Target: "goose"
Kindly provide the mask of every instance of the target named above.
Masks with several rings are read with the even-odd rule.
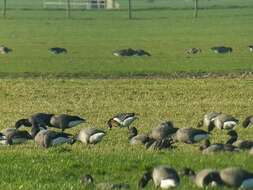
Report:
[[[148,135],[142,134],[138,134],[137,128],[136,127],[132,127],[130,128],[129,129],[129,143],[133,145],[134,144],[141,144],[143,145],[149,141],[150,141],[150,139]]]
[[[74,127],[80,124],[85,122],[86,121],[85,119],[78,116],[65,114],[62,114],[58,115],[53,115],[50,120],[50,127],[57,128],[61,129],[62,131],[62,133],[65,129]]]
[[[3,145],[9,145],[20,144],[32,139],[32,136],[28,133],[30,132],[17,130],[14,128],[8,128],[4,130],[0,134],[0,143]]]
[[[15,128],[17,129],[21,127],[21,126],[30,127],[34,126],[36,127],[40,127],[46,129],[46,126],[51,126],[50,121],[52,117],[55,114],[43,113],[36,113],[32,115],[28,118],[18,120],[15,124]]]
[[[203,126],[208,127],[213,120],[220,114],[222,113],[219,112],[208,112],[210,113],[206,113],[203,118],[203,120],[202,120],[198,123],[198,127],[202,127]]]
[[[130,186],[128,184],[120,183],[116,184],[105,182],[95,184],[94,181],[93,177],[89,174],[87,174],[81,177],[81,183],[85,185],[86,186],[92,186],[94,187],[95,185],[95,189],[100,190],[123,190],[130,189]]]
[[[210,49],[216,53],[230,53],[234,50],[230,47],[218,46],[217,47],[213,47]]]
[[[13,50],[7,47],[2,45],[0,45],[0,53],[3,54],[7,54]]]
[[[215,127],[219,129],[224,129],[229,130],[233,129],[238,123],[240,121],[231,115],[225,114],[226,113],[222,113],[220,114],[212,120],[208,127],[208,131],[211,132]]]
[[[167,121],[162,123],[161,122],[160,126],[157,127],[152,129],[152,130],[149,136],[152,138],[157,139],[155,140],[160,140],[164,138],[170,137],[172,134],[177,133],[175,132],[179,129],[177,127],[176,129],[171,121]]]
[[[54,54],[58,54],[65,53],[66,55],[67,51],[65,48],[57,47],[52,47],[54,48],[50,48],[49,51]]]
[[[228,167],[230,168],[226,168],[220,171],[220,176],[222,180],[226,186],[241,189],[252,189],[253,187],[253,173],[240,168],[234,167]]]
[[[182,172],[181,173],[182,176],[187,176],[191,178],[192,180],[198,187],[203,188],[207,186],[222,186],[223,184],[223,183],[219,174],[219,171],[218,171],[214,169],[204,169],[196,173],[191,169],[189,168],[184,168]]]
[[[253,45],[249,45],[248,47],[251,52],[253,52]]]
[[[200,129],[190,128],[179,128],[176,133],[172,136],[173,140],[176,141],[185,143],[190,144],[196,143],[209,138],[209,133],[205,131]]]
[[[85,129],[81,129],[81,130],[77,136],[74,138],[79,141],[80,141],[85,144],[96,144],[101,141],[106,134],[103,130],[98,129],[94,128],[83,128]]]
[[[201,147],[200,145],[200,150],[201,150],[203,154],[211,154],[221,152],[238,152],[239,150],[238,148],[230,144],[225,144],[219,143],[211,144],[209,140],[207,140],[209,139],[205,140],[203,145]]]
[[[137,50],[130,48],[126,49],[125,49],[114,51],[113,54],[115,56],[124,56],[122,57],[129,56],[151,56],[151,54],[142,49],[135,49]]]
[[[47,148],[63,144],[65,143],[72,144],[75,142],[71,135],[63,132],[58,132],[50,130],[41,130],[33,128],[32,130],[34,129],[37,131],[33,132],[33,135],[35,135],[34,140],[36,144],[42,147]]]
[[[253,115],[249,115],[251,116],[246,117],[242,124],[243,127],[246,128],[251,127],[253,123]]]
[[[152,139],[151,139],[147,142],[145,144],[145,148],[148,150],[155,150],[168,149],[172,149],[176,147],[173,146],[173,142],[174,143],[172,138],[166,138],[158,140]]]
[[[107,123],[110,130],[113,127],[118,127],[122,128],[126,127],[129,128],[132,123],[137,119],[138,119],[137,114],[133,113],[120,113],[116,115],[109,119],[109,121]]]
[[[166,189],[173,188],[179,185],[180,181],[179,175],[175,169],[168,166],[164,166],[162,165],[160,166],[154,167],[152,170],[148,171],[145,172],[139,182],[139,188],[143,188],[148,184],[149,180],[153,179],[152,180],[156,187],[161,187],[159,188]]]
[[[239,148],[240,149],[249,149],[253,147],[253,141],[251,140],[238,140],[238,135],[236,131],[232,130],[227,133],[227,134],[232,137],[227,141],[227,144],[232,144],[234,146]]]
[[[194,54],[200,53],[203,51],[199,48],[189,48],[185,50],[185,53],[189,55]]]

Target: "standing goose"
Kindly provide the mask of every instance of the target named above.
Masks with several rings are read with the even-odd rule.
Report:
[[[141,144],[143,145],[149,141],[150,141],[150,139],[148,135],[142,134],[138,134],[138,132],[136,128],[135,127],[131,127],[129,130],[129,143],[132,144]]]
[[[220,176],[222,180],[226,186],[235,188],[244,189],[252,189],[253,187],[253,173],[251,172],[249,172],[243,169],[234,167],[229,167],[231,168],[226,168],[220,171]]]
[[[132,123],[137,119],[138,119],[137,115],[134,113],[122,113],[118,114],[111,118],[109,120],[107,123],[110,130],[113,127],[125,127],[129,128]]]
[[[63,132],[59,132],[48,130],[40,130],[36,129],[36,131],[32,134],[36,134],[34,139],[36,144],[42,147],[47,148],[63,144],[65,143],[72,144],[74,143],[74,141],[70,134],[65,133]]]
[[[0,133],[0,143],[4,145],[7,145],[20,144],[32,139],[32,136],[26,131],[21,131],[17,130],[14,128],[8,128],[4,130],[2,131],[4,132]]]
[[[176,129],[171,121],[167,121],[162,123],[161,122],[160,126],[157,127],[152,129],[152,130],[149,136],[154,139],[159,140],[169,137],[173,134],[179,129],[177,127]]]
[[[203,118],[203,120],[202,120],[198,123],[198,127],[202,127],[203,126],[208,127],[213,120],[219,115],[222,113],[219,112],[208,112],[210,113],[206,113]]]
[[[83,129],[82,129],[76,137],[76,140],[80,141],[85,144],[96,144],[102,140],[102,138],[107,134],[102,130],[94,128],[85,128]]]
[[[224,129],[228,130],[233,129],[238,123],[240,121],[231,115],[225,114],[226,113],[222,113],[220,114],[212,120],[213,121],[209,124],[208,129],[209,132],[213,130],[215,127],[219,129]]]
[[[61,129],[62,131],[62,133],[65,129],[74,127],[80,124],[85,122],[85,119],[82,118],[78,116],[69,115],[65,114],[61,114],[59,115],[55,115],[51,117],[50,122],[50,126],[52,127]]]
[[[139,188],[143,188],[148,184],[149,180],[151,180],[152,179],[156,187],[161,187],[159,188],[166,189],[173,188],[179,185],[180,181],[179,175],[175,169],[168,166],[158,166],[149,171],[146,171],[143,175],[139,182]]]
[[[201,147],[200,145],[200,150],[201,150],[203,154],[211,154],[221,152],[238,152],[239,150],[238,148],[230,144],[225,144],[219,143],[211,144],[209,140],[205,140],[204,144]]]
[[[249,115],[251,116],[246,117],[242,124],[243,127],[246,128],[251,127],[253,123],[253,115]]]
[[[18,120],[15,124],[15,128],[17,129],[21,127],[22,125],[26,127],[32,127],[30,126],[40,127],[46,129],[46,126],[51,126],[50,121],[52,117],[55,114],[41,113],[36,113],[32,115],[29,118],[23,119]]]
[[[198,187],[203,188],[207,186],[219,186],[223,185],[223,183],[219,174],[219,171],[212,169],[204,169],[200,171],[196,174],[192,169],[188,168],[184,168],[182,172],[182,176],[187,176],[191,178]]]
[[[232,137],[227,141],[227,144],[232,144],[234,146],[239,148],[240,149],[249,149],[253,147],[253,141],[251,140],[238,140],[238,135],[236,131],[232,130],[227,133],[227,134]]]
[[[205,131],[200,129],[190,128],[181,128],[177,130],[177,131],[172,137],[174,141],[177,141],[185,143],[190,144],[196,143],[209,138],[209,133]]]

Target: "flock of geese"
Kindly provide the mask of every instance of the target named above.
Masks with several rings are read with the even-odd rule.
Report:
[[[149,150],[156,150],[176,148],[174,145],[179,142],[190,144],[198,143],[201,141],[205,142],[199,146],[199,150],[204,154],[213,154],[219,152],[238,152],[242,150],[248,150],[253,156],[253,140],[244,140],[238,139],[238,135],[234,128],[239,124],[239,120],[228,114],[216,112],[211,112],[204,115],[203,119],[198,123],[197,128],[176,128],[170,120],[162,123],[157,127],[153,128],[148,134],[138,134],[137,128],[130,125],[140,117],[134,113],[121,113],[114,116],[108,120],[107,124],[109,129],[116,128],[128,128],[129,137],[129,143],[132,145],[138,144],[142,145]],[[42,147],[47,148],[66,143],[72,144],[78,141],[85,144],[96,144],[100,142],[107,133],[103,130],[91,127],[81,129],[79,133],[75,135],[70,134],[65,132],[65,130],[86,122],[86,120],[78,116],[63,114],[58,115],[47,113],[36,113],[27,118],[18,120],[15,124],[15,128],[4,128],[0,134],[0,143],[3,145],[11,145],[23,143],[28,140],[33,140],[38,145]],[[190,168],[184,168],[178,172],[173,167],[161,165],[153,168],[145,172],[139,181],[138,188],[144,188],[151,179],[156,187],[166,189],[180,185],[180,176],[189,176],[198,187],[213,186],[225,186],[234,188],[249,189],[253,189],[253,173],[240,168],[232,167],[223,169],[219,171],[214,169],[205,169],[198,172],[197,173]],[[82,177],[82,182],[86,184],[99,186],[104,185],[110,189],[130,189],[129,185],[125,184],[115,184],[101,183],[95,184],[92,176],[88,174]],[[212,143],[208,140],[211,133],[216,128],[222,130],[228,130],[227,134],[229,138],[226,143]],[[242,123],[242,128],[247,128],[253,125],[253,116],[249,116]],[[30,132],[26,130],[19,130],[23,126],[29,128]],[[57,128],[62,131],[55,131],[50,129]],[[202,126],[207,127],[207,131],[202,129]]]

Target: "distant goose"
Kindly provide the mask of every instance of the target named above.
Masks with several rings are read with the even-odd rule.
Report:
[[[198,125],[198,127],[202,127],[203,126],[208,127],[211,123],[217,116],[221,114],[220,112],[208,112],[210,113],[206,113],[204,116],[203,120],[200,121]]]
[[[115,51],[114,50],[113,55],[118,56],[123,56],[121,57],[130,56],[151,56],[151,54],[141,49],[133,50],[135,49],[129,48],[128,49],[124,49]]]
[[[182,172],[182,176],[187,176],[191,178],[195,183],[197,186],[201,188],[205,188],[207,186],[222,186],[223,184],[223,183],[219,174],[219,171],[212,169],[204,169],[200,171],[196,174],[192,169],[188,168],[184,168]]]
[[[132,123],[137,119],[138,119],[137,114],[133,113],[121,113],[119,114],[118,114],[109,119],[108,123],[107,121],[108,126],[110,129],[114,127],[118,127],[122,128],[126,127],[129,128]]]
[[[57,47],[52,47],[54,48],[50,48],[49,51],[54,54],[58,54],[65,53],[66,55],[67,51],[65,48]]]
[[[253,147],[253,140],[238,140],[238,135],[236,131],[232,130],[228,132],[228,135],[232,136],[231,137],[231,139],[227,141],[228,144],[232,144],[234,146],[239,148],[240,149],[249,149]]]
[[[85,144],[96,144],[102,140],[102,138],[107,134],[102,130],[94,128],[83,128],[85,129],[81,129],[81,130],[77,136],[76,135],[76,140],[80,141]]]
[[[0,53],[3,54],[7,54],[13,50],[7,47],[2,45],[0,45]]]
[[[199,48],[189,48],[185,50],[185,53],[189,55],[194,54],[200,53],[203,51]]]
[[[253,173],[251,172],[249,172],[243,169],[234,167],[229,167],[231,168],[227,168],[220,171],[220,176],[222,180],[226,186],[235,188],[244,189],[253,189]]]
[[[249,45],[248,47],[251,52],[253,52],[253,45]]]
[[[69,115],[65,114],[61,114],[59,115],[53,115],[50,120],[50,126],[52,127],[61,129],[63,131],[66,129],[74,127],[80,124],[85,122],[85,119],[78,116]]]
[[[218,46],[216,47],[212,47],[211,50],[216,53],[230,53],[234,50],[230,47]]]
[[[225,114],[226,113],[222,113],[220,114],[212,120],[209,126],[208,125],[208,130],[209,132],[213,130],[215,127],[219,129],[223,129],[230,130],[234,128],[239,122],[240,121],[231,115]]]
[[[203,154],[212,154],[222,152],[238,152],[239,150],[238,148],[230,144],[226,144],[218,143],[211,144],[209,140],[205,140],[203,145],[201,147],[200,145],[200,150],[201,150]]]
[[[172,136],[173,140],[176,141],[191,144],[196,143],[209,138],[209,133],[205,131],[200,129],[190,128],[179,128],[176,133]]]
[[[139,182],[139,188],[143,188],[148,184],[149,180],[151,180],[152,179],[154,183],[157,188],[159,187],[163,189],[166,189],[173,188],[179,185],[180,181],[179,175],[175,169],[168,166],[158,166],[149,171],[146,171],[142,177]]]
[[[242,124],[243,127],[246,128],[251,127],[253,123],[253,115],[249,115],[251,116],[246,117]]]
[[[32,139],[32,136],[26,131],[20,131],[13,128],[9,128],[7,129],[2,133],[0,133],[0,143],[4,145],[7,145],[20,144]]]
[[[131,127],[130,129],[129,127],[129,143],[132,144],[141,144],[143,145],[149,141],[150,141],[150,137],[148,135],[142,134],[138,134],[138,132],[136,128],[135,127]]]
[[[169,137],[173,134],[179,129],[177,127],[176,129],[171,121],[167,121],[162,123],[161,124],[161,125],[155,128],[153,128],[149,136],[157,140],[161,140],[161,139]]]
[[[46,127],[51,125],[50,123],[51,117],[55,114],[41,113],[36,113],[32,115],[29,118],[23,119],[18,120],[15,124],[15,128],[17,128],[17,129],[21,127],[22,126],[29,127],[33,126],[36,127],[40,127],[46,129]]]
[[[72,144],[74,143],[74,141],[70,134],[65,133],[63,132],[59,132],[48,130],[39,130],[41,131],[37,131],[37,132],[34,139],[36,144],[42,147],[47,148],[63,144],[65,143]]]
[[[98,183],[95,184],[94,180],[92,176],[88,174],[87,174],[81,177],[81,183],[83,183],[87,188],[88,186],[91,187],[91,186],[96,187],[91,189],[102,190],[125,190],[130,189],[130,186],[127,184],[121,183],[117,183],[115,184],[106,182]]]

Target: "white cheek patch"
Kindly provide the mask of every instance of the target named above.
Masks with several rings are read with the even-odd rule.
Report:
[[[64,144],[65,143],[70,142],[71,139],[63,137],[59,137],[57,138],[52,140],[52,144],[53,146],[56,145]]]
[[[241,185],[240,188],[241,189],[252,189],[253,187],[253,178],[249,178],[251,179],[244,180]]]
[[[69,122],[68,126],[71,127],[73,127],[82,123],[84,123],[84,121],[80,120],[76,120],[78,121],[73,121]]]
[[[23,143],[28,140],[25,138],[13,138],[12,141],[13,144],[18,144]]]
[[[114,118],[112,119],[121,125],[123,125],[122,121],[118,118]]]
[[[165,180],[161,180],[160,187],[163,189],[167,189],[172,187],[176,187],[177,186],[177,182],[176,184],[175,180],[171,179],[163,179]]]
[[[105,133],[97,133],[95,134],[91,136],[90,135],[89,141],[90,143],[94,143],[95,144],[101,141],[102,139],[105,135]]]
[[[126,119],[125,119],[123,123],[124,126],[128,127],[136,118],[137,117],[130,117]]]
[[[208,134],[198,134],[200,135],[195,135],[193,139],[194,139],[195,142],[197,142],[208,139],[209,138]]]
[[[230,129],[234,128],[234,127],[237,123],[234,121],[227,121],[226,123],[225,121],[223,125],[224,129]]]

